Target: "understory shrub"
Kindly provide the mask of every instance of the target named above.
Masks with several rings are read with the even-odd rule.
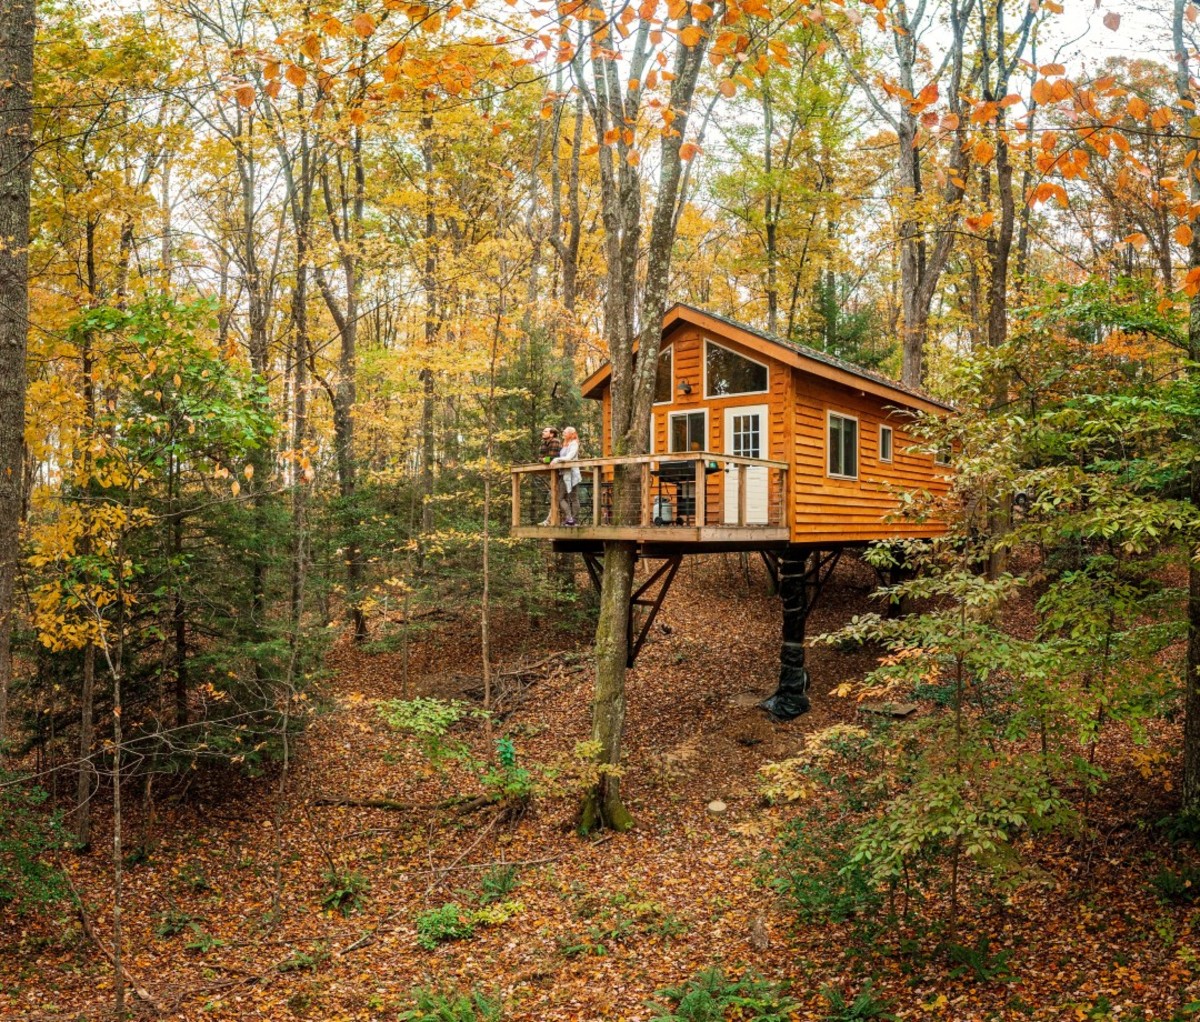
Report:
[[[784,994],[784,984],[771,982],[750,971],[739,978],[727,977],[720,968],[714,967],[700,972],[680,986],[659,989],[656,994],[660,1001],[651,1002],[652,1018],[667,1022],[723,1022],[735,1019],[745,1022],[786,1022],[799,1007],[799,1003]]]
[[[477,989],[473,989],[469,992],[436,990],[428,988],[416,988],[411,995],[413,1006],[397,1015],[398,1022],[499,1022],[503,1017],[503,1006],[500,1000],[489,997]]]

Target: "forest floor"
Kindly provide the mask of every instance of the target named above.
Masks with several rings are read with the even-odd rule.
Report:
[[[654,994],[711,966],[788,981],[801,1020],[866,1018],[832,1014],[823,988],[858,991],[869,977],[895,1016],[907,1019],[1186,1019],[1200,1003],[1200,924],[1194,909],[1161,902],[1149,880],[1180,856],[1151,825],[1173,807],[1169,773],[1143,771],[1114,752],[1109,781],[1088,807],[1089,831],[1029,842],[1027,879],[1004,898],[973,896],[964,909],[963,945],[988,935],[988,954],[1007,965],[988,981],[888,932],[863,941],[853,923],[803,926],[763,883],[764,858],[795,809],[766,805],[757,788],[759,767],[797,752],[809,734],[859,714],[855,702],[829,694],[842,681],[861,678],[875,663],[870,652],[821,647],[812,651],[814,711],[790,724],[772,723],[753,704],[775,688],[780,613],[761,564],[729,556],[687,561],[629,681],[625,795],[638,827],[626,835],[576,836],[574,797],[540,797],[517,821],[501,819],[491,807],[439,808],[449,797],[478,792],[456,773],[432,770],[413,742],[381,721],[375,703],[403,696],[402,652],[369,652],[339,644],[309,726],[296,743],[283,806],[281,886],[277,887],[275,813],[278,779],[200,775],[181,798],[162,797],[150,822],[131,809],[128,844],[144,836],[148,854],[126,872],[126,963],[137,988],[130,1007],[137,1019],[391,1020],[408,1007],[416,985],[480,990],[503,998],[507,1021],[648,1019]],[[510,712],[495,732],[512,736],[522,763],[562,760],[589,732],[588,640],[508,612],[497,623],[493,649],[503,672],[534,664],[530,673],[503,679]],[[112,997],[112,967],[73,916],[54,922],[29,917],[0,920],[0,1019],[107,1019]],[[412,694],[471,699],[480,679],[477,622],[465,614],[424,630],[408,651]],[[418,944],[417,916],[448,903],[477,906],[484,883],[501,884],[497,864],[516,864],[515,886],[473,936],[425,949]],[[111,863],[103,840],[89,854],[63,860],[91,913],[95,935],[107,946],[111,932]],[[872,571],[845,558],[814,616],[813,631],[830,629],[871,608]],[[324,909],[329,872],[361,878],[360,903],[346,915]],[[483,756],[488,746],[484,725],[473,721],[461,734]],[[384,799],[392,808],[332,804]],[[277,889],[283,912],[270,922]],[[97,807],[99,835],[110,822]],[[1158,742],[1178,739],[1165,725]]]

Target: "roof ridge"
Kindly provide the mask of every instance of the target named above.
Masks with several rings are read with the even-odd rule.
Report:
[[[952,406],[922,389],[913,387],[834,355],[790,340],[716,312],[681,301],[675,301],[666,314],[676,308],[682,308],[717,320],[735,328],[743,330],[769,342],[774,343],[812,359],[910,395],[942,406],[952,410]]]

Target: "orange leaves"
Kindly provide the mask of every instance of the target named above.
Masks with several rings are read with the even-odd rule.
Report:
[[[697,45],[701,40],[703,36],[703,31],[699,26],[691,25],[686,27],[679,32],[679,40],[684,46],[691,47]]]
[[[1184,292],[1190,297],[1194,297],[1200,293],[1200,267],[1196,267],[1189,270],[1185,278],[1183,286]]]
[[[995,154],[995,148],[990,142],[985,139],[979,138],[969,147],[972,158],[980,165],[986,165],[991,162]]]
[[[1039,68],[1041,74],[1048,77],[1061,76],[1066,73],[1066,69],[1064,65],[1056,63],[1052,63],[1044,65]]]
[[[319,37],[315,34],[310,33],[304,38],[300,48],[302,53],[311,59],[315,60],[319,59],[321,52],[321,45]]]
[[[1156,131],[1160,131],[1166,128],[1171,123],[1174,118],[1174,112],[1168,107],[1163,106],[1157,109],[1150,115],[1150,124]]]
[[[693,142],[685,142],[680,147],[679,154],[681,159],[685,161],[690,161],[701,151],[699,146]]]
[[[1137,250],[1142,250],[1147,246],[1149,239],[1143,232],[1134,232],[1122,239],[1119,244],[1126,245],[1130,245]]]
[[[692,16],[698,21],[708,21],[713,15],[713,8],[706,3],[693,3],[691,8]]]
[[[289,83],[297,88],[301,88],[306,84],[307,78],[307,72],[302,68],[295,65],[289,65],[285,71],[284,76]]]
[[[1117,31],[1121,23],[1121,14],[1114,12],[1107,12],[1103,18],[1103,23],[1105,27],[1112,31]]]
[[[1176,242],[1182,246],[1190,246],[1194,238],[1194,232],[1190,225],[1186,224],[1181,224],[1176,227],[1173,235]]]
[[[732,80],[726,79],[721,81],[718,87],[721,95],[727,98],[732,98],[736,93],[736,85]]]
[[[255,97],[255,90],[252,84],[245,83],[235,87],[234,94],[238,104],[244,108],[249,108],[253,106]]]
[[[1053,88],[1052,83],[1043,78],[1034,83],[1031,93],[1033,101],[1040,105],[1044,105],[1053,101]]]
[[[988,229],[994,221],[994,212],[987,211],[977,217],[967,216],[964,221],[968,229],[975,233],[979,233]]]
[[[1042,182],[1027,196],[1027,204],[1032,207],[1052,199],[1056,200],[1062,208],[1066,208],[1069,204],[1067,193],[1063,185],[1052,182]]]
[[[355,34],[364,39],[368,38],[375,32],[376,26],[375,20],[369,13],[361,13],[354,18],[352,24]]]

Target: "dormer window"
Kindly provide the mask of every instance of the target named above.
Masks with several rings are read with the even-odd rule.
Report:
[[[746,394],[759,394],[767,392],[769,379],[767,366],[706,339],[705,362],[705,397],[714,398]]]

